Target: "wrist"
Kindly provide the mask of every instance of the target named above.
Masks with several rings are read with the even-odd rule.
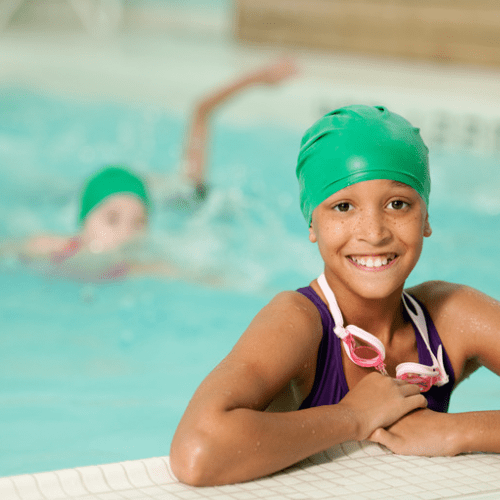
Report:
[[[342,418],[344,422],[344,429],[346,429],[346,436],[345,441],[353,440],[354,441],[361,441],[367,439],[372,432],[369,428],[367,420],[363,414],[363,413],[355,410],[341,401],[336,406],[342,413]]]
[[[447,414],[448,420],[446,427],[446,434],[443,436],[446,442],[446,449],[449,450],[449,455],[453,456],[458,454],[471,452],[474,451],[473,426],[468,424],[468,419],[467,414],[464,413],[460,414]]]

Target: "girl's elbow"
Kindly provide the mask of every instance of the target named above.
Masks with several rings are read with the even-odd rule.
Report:
[[[214,454],[209,451],[212,448],[202,435],[181,438],[174,436],[170,452],[170,465],[173,473],[180,482],[193,486],[213,486],[221,483],[217,476],[215,469],[216,463],[214,459]]]

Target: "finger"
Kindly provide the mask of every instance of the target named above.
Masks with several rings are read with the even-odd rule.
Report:
[[[414,395],[421,394],[421,390],[419,386],[416,384],[405,383],[407,384],[403,384],[399,387],[403,395],[408,396]]]
[[[404,380],[396,378],[392,378],[392,379],[396,384],[401,386],[406,385],[409,383]]]
[[[414,410],[418,409],[427,408],[427,400],[422,394],[419,394],[406,397],[404,401],[404,407],[406,410],[406,414]]]
[[[377,428],[368,438],[368,442],[369,441],[381,444],[389,448],[390,443],[394,441],[395,438],[394,435],[385,429],[381,428]]]
[[[404,380],[398,379],[393,379],[400,388],[405,396],[416,394],[419,394],[421,391],[420,387],[418,384],[410,383]]]
[[[368,440],[379,444],[387,448],[394,453],[399,453],[402,451],[401,446],[403,445],[403,441],[401,437],[392,433],[392,432],[382,428],[378,428],[371,436],[369,436]]]

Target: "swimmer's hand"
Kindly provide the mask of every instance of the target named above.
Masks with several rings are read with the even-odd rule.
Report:
[[[456,414],[446,414],[426,409],[413,412],[405,416],[386,429],[382,428],[377,429],[369,438],[369,440],[384,445],[396,454],[405,455],[444,456],[453,456],[464,451],[459,448],[460,435],[455,424],[460,417]]]
[[[276,84],[293,76],[298,73],[298,69],[293,59],[285,56],[276,61],[272,64],[263,68],[255,73],[255,77],[256,81],[268,84]]]
[[[360,441],[369,438],[376,429],[388,427],[413,410],[427,407],[427,400],[421,393],[418,386],[374,372],[364,377],[338,404],[349,408],[358,426],[358,430],[356,439]]]

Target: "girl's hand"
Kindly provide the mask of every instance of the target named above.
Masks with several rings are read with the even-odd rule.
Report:
[[[395,423],[405,415],[419,408],[427,407],[427,399],[422,395],[418,386],[374,372],[365,377],[340,401],[339,405],[347,406],[353,414],[359,425],[358,440],[366,439],[379,428],[385,428]]]
[[[404,455],[445,456],[453,456],[461,452],[458,446],[458,442],[455,437],[454,415],[436,412],[426,409],[408,414],[386,429],[382,428],[376,429],[368,439],[383,445],[390,449],[393,453]]]

